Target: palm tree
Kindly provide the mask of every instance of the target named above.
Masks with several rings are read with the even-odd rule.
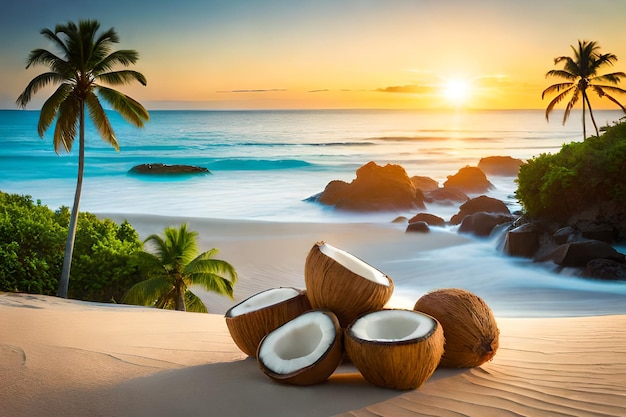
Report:
[[[45,49],[34,49],[29,54],[26,68],[39,64],[47,66],[51,70],[33,78],[16,101],[18,107],[25,108],[35,93],[49,85],[59,85],[42,106],[38,123],[38,134],[43,138],[45,132],[56,119],[53,140],[56,153],[70,152],[79,128],[79,145],[77,182],[68,230],[62,273],[59,283],[58,296],[67,298],[70,272],[83,179],[85,144],[85,108],[103,140],[119,151],[119,147],[117,139],[99,97],[103,99],[126,120],[137,127],[143,127],[145,121],[149,120],[149,113],[140,103],[116,90],[99,83],[105,83],[113,86],[127,84],[136,81],[145,86],[147,81],[141,73],[127,69],[113,70],[118,65],[126,67],[136,63],[138,59],[138,53],[133,50],[122,50],[112,51],[112,46],[120,40],[113,28],[99,34],[100,23],[93,20],[80,20],[77,26],[74,22],[56,26],[55,30],[43,29],[40,33],[58,49],[58,55]]]
[[[156,255],[152,255],[158,262],[160,268],[148,279],[132,286],[122,300],[123,303],[156,307],[164,309],[173,309],[182,311],[207,312],[206,305],[188,288],[193,285],[199,286],[208,291],[233,298],[233,287],[237,280],[237,274],[233,266],[225,261],[212,258],[219,252],[215,248],[197,255],[198,249],[196,238],[199,233],[187,230],[187,224],[182,224],[179,228],[169,227],[164,230],[164,238],[158,235],[150,235],[145,242],[153,242],[156,247]]]
[[[617,61],[617,57],[612,53],[600,54],[600,46],[595,41],[582,41],[578,40],[578,47],[571,46],[574,53],[573,57],[563,56],[555,58],[554,64],[564,63],[563,69],[547,71],[546,77],[563,78],[564,82],[551,85],[542,92],[542,100],[547,94],[557,93],[548,106],[545,113],[547,121],[555,105],[571,94],[571,97],[566,107],[563,119],[563,125],[567,120],[571,110],[582,96],[582,105],[583,139],[586,138],[585,111],[587,106],[597,135],[600,135],[593,113],[588,94],[588,89],[592,90],[601,98],[605,97],[616,104],[626,113],[626,108],[610,94],[615,93],[626,93],[626,90],[616,86],[620,81],[620,77],[626,77],[625,72],[616,72],[602,75],[598,75],[598,70],[603,67],[612,65]]]

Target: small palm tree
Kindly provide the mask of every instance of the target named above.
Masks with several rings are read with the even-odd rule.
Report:
[[[138,283],[131,287],[122,300],[123,303],[156,307],[164,309],[171,309],[206,313],[207,309],[203,302],[188,288],[193,285],[200,286],[206,290],[233,298],[233,287],[237,280],[237,274],[233,266],[225,261],[212,258],[219,251],[215,248],[197,255],[198,251],[196,238],[199,233],[187,230],[187,224],[183,224],[179,228],[169,227],[164,230],[164,238],[158,235],[150,235],[145,242],[154,242],[156,249],[156,255],[150,255],[158,261],[159,267],[149,279]]]
[[[599,97],[608,99],[616,104],[626,113],[626,108],[610,94],[615,93],[626,93],[624,89],[617,87],[621,77],[626,77],[625,72],[616,72],[602,75],[598,75],[598,70],[606,66],[611,66],[617,61],[617,57],[612,53],[600,54],[600,46],[595,41],[582,41],[578,40],[578,47],[571,46],[574,53],[574,57],[563,56],[555,58],[554,64],[564,63],[563,69],[547,71],[546,77],[563,78],[564,82],[551,85],[542,92],[542,100],[547,94],[558,93],[547,106],[545,114],[548,121],[551,112],[556,105],[571,94],[571,97],[566,107],[563,119],[563,125],[567,120],[571,110],[582,97],[582,104],[583,139],[586,138],[585,111],[587,106],[597,135],[600,135],[593,113],[588,94],[589,89],[595,92]]]
[[[80,20],[77,26],[74,22],[56,26],[55,30],[43,29],[40,33],[58,49],[58,54],[42,49],[33,49],[28,58],[26,68],[39,64],[48,66],[51,70],[37,76],[29,83],[16,102],[19,108],[25,108],[35,93],[50,84],[59,86],[45,102],[41,109],[38,125],[38,134],[43,138],[45,132],[56,119],[53,141],[56,152],[71,152],[78,128],[79,136],[78,169],[76,189],[68,229],[62,273],[57,294],[61,297],[67,298],[71,265],[83,178],[85,145],[85,108],[102,138],[119,151],[117,139],[99,97],[105,100],[129,122],[138,127],[142,127],[149,118],[149,114],[141,104],[116,90],[100,84],[119,85],[128,84],[136,80],[146,86],[146,79],[141,73],[127,69],[113,70],[118,65],[126,67],[136,63],[138,59],[138,53],[133,50],[122,50],[112,51],[112,45],[119,42],[118,34],[112,28],[98,35],[100,24],[92,20]]]

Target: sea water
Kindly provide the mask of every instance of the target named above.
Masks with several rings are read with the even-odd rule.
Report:
[[[583,140],[579,112],[573,112],[567,124],[562,126],[559,113],[548,122],[541,110],[499,111],[303,110],[299,111],[152,111],[150,120],[142,130],[131,126],[115,113],[108,113],[120,146],[119,153],[100,139],[92,125],[87,125],[85,166],[81,210],[97,213],[128,213],[253,220],[315,222],[369,222],[388,223],[398,215],[411,216],[416,212],[394,212],[363,214],[343,213],[306,200],[321,191],[332,179],[352,181],[358,168],[372,160],[381,166],[389,163],[402,165],[409,175],[429,176],[441,184],[464,166],[476,166],[482,157],[500,155],[527,160],[542,153],[556,153],[564,143]],[[416,263],[441,277],[440,286],[460,286],[475,290],[494,303],[502,314],[523,309],[529,314],[565,311],[583,314],[626,312],[626,284],[588,281],[557,273],[545,266],[503,256],[492,241],[477,238],[471,245],[416,253],[414,258],[397,261]],[[78,139],[71,153],[56,154],[53,147],[53,126],[41,139],[37,133],[38,111],[0,111],[0,191],[27,194],[52,208],[72,205],[76,183]],[[207,167],[211,173],[206,175],[152,177],[128,174],[133,166],[146,163],[185,164]],[[515,198],[515,178],[489,176],[495,187],[487,194],[506,202],[513,212],[521,207]],[[596,111],[598,126],[611,124],[623,115],[616,111]],[[424,210],[448,219],[459,207],[430,205]],[[419,287],[420,283],[400,277],[399,293]]]

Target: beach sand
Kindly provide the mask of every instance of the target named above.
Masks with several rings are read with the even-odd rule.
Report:
[[[495,416],[516,415],[539,416],[626,416],[626,315],[550,318],[496,318],[501,332],[499,349],[493,361],[476,368],[459,370],[439,369],[419,390],[395,391],[368,384],[350,364],[342,364],[326,383],[308,387],[296,387],[274,383],[260,371],[254,359],[247,358],[231,341],[222,313],[233,304],[261,290],[281,286],[304,287],[303,270],[305,256],[316,241],[325,240],[373,264],[389,255],[401,256],[403,251],[461,244],[468,238],[451,233],[428,235],[403,235],[395,225],[279,223],[114,215],[106,216],[118,221],[127,217],[143,238],[152,233],[161,233],[165,226],[189,222],[191,230],[200,231],[200,249],[220,248],[219,257],[234,264],[240,275],[235,300],[211,296],[204,298],[212,314],[196,314],[119,305],[98,304],[34,295],[0,293],[0,415],[10,417],[47,416],[289,416]]]

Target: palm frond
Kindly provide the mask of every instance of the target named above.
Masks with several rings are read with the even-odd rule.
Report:
[[[55,46],[61,50],[66,57],[69,55],[69,50],[68,52],[67,47],[65,44],[57,35],[58,34],[54,32],[49,29],[45,28],[40,33],[49,40],[52,41]]]
[[[24,108],[29,103],[33,95],[37,93],[40,89],[44,88],[50,84],[60,83],[66,80],[65,78],[59,74],[55,72],[47,72],[37,76],[31,80],[25,89],[20,95],[16,101],[17,107]]]
[[[232,299],[234,296],[234,283],[231,281],[219,275],[208,273],[197,273],[189,276],[189,281],[207,291],[213,292],[220,295],[225,295]]]
[[[606,74],[599,76],[594,77],[592,80],[593,83],[600,82],[608,82],[614,84],[618,84],[621,80],[622,77],[626,77],[626,73],[622,72],[616,72],[614,73]]]
[[[107,116],[105,111],[102,107],[96,95],[92,92],[87,95],[85,102],[88,108],[90,118],[93,122],[103,140],[113,146],[116,151],[119,151],[119,145],[114,131]]]
[[[49,51],[48,50],[39,48],[31,51],[27,59],[26,69],[36,65],[43,65],[49,67],[53,71],[66,76],[72,73],[72,67],[66,61]]]
[[[608,90],[614,92],[626,93],[626,91],[620,88],[608,86],[593,86],[592,89],[601,97],[608,99],[617,105],[626,113],[626,107],[619,102],[616,98],[615,98],[604,90]]]
[[[573,80],[571,81],[577,80],[578,76],[575,72],[572,72],[564,70],[551,70],[546,73],[546,77],[562,78],[568,80]]]
[[[564,126],[569,116],[572,109],[580,98],[580,91],[577,87],[572,96],[572,97],[568,103],[564,112],[563,121],[562,119],[562,123]]]
[[[95,73],[98,74],[108,71],[112,70],[116,65],[121,65],[127,67],[137,62],[139,58],[139,53],[134,50],[117,50],[103,57],[100,61],[95,64],[93,68]]]
[[[43,105],[40,114],[38,125],[38,135],[43,138],[45,132],[50,126],[56,117],[58,109],[72,91],[73,87],[70,83],[62,83],[56,90],[46,101]]]
[[[122,298],[121,302],[125,304],[129,304],[147,306],[156,306],[157,301],[161,299],[171,291],[173,286],[172,282],[165,277],[155,277],[139,282],[132,286]]]
[[[223,260],[211,258],[214,255],[209,255],[208,252],[204,252],[187,265],[185,269],[185,273],[190,275],[203,274],[210,274],[229,277],[229,279],[234,284],[238,281],[238,276],[234,267],[229,263]]]
[[[69,94],[59,107],[53,140],[55,151],[58,155],[62,149],[69,153],[71,150],[76,134],[81,105],[80,101],[76,96]]]
[[[206,306],[199,297],[189,290],[187,290],[184,295],[186,311],[190,312],[203,313],[208,313],[208,310]]]
[[[135,81],[137,81],[146,87],[147,81],[144,75],[136,71],[128,70],[121,70],[117,71],[109,72],[97,75],[96,79],[111,85],[118,85],[129,84]]]
[[[552,111],[556,105],[569,95],[572,90],[576,90],[578,88],[574,85],[572,85],[572,86],[556,96],[549,104],[546,109],[545,116],[546,116],[546,120],[549,120],[549,116]]]
[[[544,99],[545,95],[554,93],[555,92],[561,92],[562,90],[566,90],[572,88],[574,85],[574,83],[568,82],[566,83],[562,83],[554,84],[546,88],[542,93],[542,99]]]
[[[124,119],[138,127],[143,127],[145,121],[148,121],[150,117],[146,109],[138,102],[126,95],[113,89],[99,85],[96,87],[99,95],[112,106],[115,110],[121,114]]]

